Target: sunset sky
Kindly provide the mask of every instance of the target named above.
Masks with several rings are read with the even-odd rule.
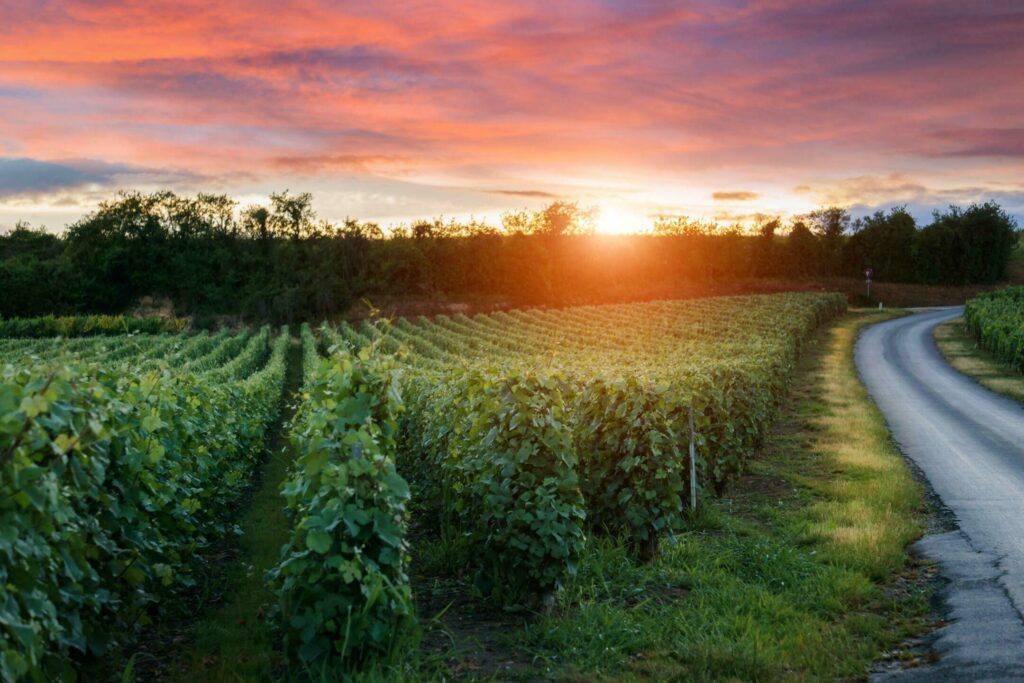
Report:
[[[1024,2],[907,0],[888,2],[801,0],[669,2],[584,1],[450,2],[203,1],[7,0],[0,3],[0,227],[22,218],[58,231],[122,188],[228,193],[244,204],[264,202],[270,190],[312,191],[321,216],[395,223],[439,215],[497,220],[502,211],[566,198],[601,208],[600,228],[620,231],[646,229],[656,214],[683,214],[733,221],[761,213],[796,214],[823,203],[847,204],[855,212],[905,203],[922,219],[934,208],[991,198],[1024,218]]]

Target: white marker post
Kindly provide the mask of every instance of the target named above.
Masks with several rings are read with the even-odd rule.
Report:
[[[871,292],[871,287],[873,272],[872,268],[869,267],[865,269],[864,273],[866,281],[866,297],[870,300]]]

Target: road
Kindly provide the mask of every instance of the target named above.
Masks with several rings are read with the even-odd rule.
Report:
[[[950,367],[936,348],[932,334],[938,323],[960,316],[962,308],[928,310],[866,328],[855,346],[855,359],[860,376],[885,417],[899,449],[918,466],[941,501],[955,516],[958,530],[927,536],[918,543],[920,553],[939,562],[942,574],[948,581],[941,595],[949,612],[950,624],[936,632],[932,646],[939,657],[937,664],[880,676],[876,679],[923,680],[1024,680],[1024,494],[1024,406],[993,393]]]

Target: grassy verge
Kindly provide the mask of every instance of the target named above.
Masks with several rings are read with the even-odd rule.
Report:
[[[280,651],[268,618],[268,611],[274,599],[265,582],[263,574],[278,561],[280,550],[290,531],[290,524],[284,515],[279,486],[286,476],[291,457],[287,447],[285,427],[292,410],[288,405],[270,439],[267,458],[258,484],[239,523],[242,531],[239,559],[234,563],[226,578],[227,591],[221,604],[204,615],[195,627],[191,640],[165,673],[164,679],[175,681],[277,681],[282,665]],[[298,346],[293,344],[285,384],[285,396],[289,398],[301,383],[301,360]]]
[[[505,652],[526,652],[532,665],[521,676],[575,680],[778,679],[842,679],[863,677],[885,651],[900,656],[901,642],[928,629],[928,585],[908,556],[906,546],[921,533],[925,512],[922,492],[891,443],[884,421],[857,378],[851,352],[859,328],[892,314],[854,313],[821,333],[801,361],[790,399],[753,470],[731,486],[724,498],[706,501],[699,516],[670,542],[652,565],[637,565],[626,557],[622,544],[610,539],[594,539],[578,572],[554,612],[504,636]],[[453,666],[471,672],[483,663],[462,660]]]
[[[934,335],[938,348],[952,367],[989,389],[1024,403],[1024,377],[1012,367],[998,360],[977,345],[976,341],[966,329],[962,317],[943,323],[936,327]]]

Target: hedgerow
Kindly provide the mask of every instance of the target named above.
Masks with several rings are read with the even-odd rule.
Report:
[[[47,316],[40,317],[0,319],[0,338],[16,338],[71,337],[101,335],[119,335],[131,333],[147,333],[152,334],[181,332],[188,325],[185,319],[168,319],[156,317],[139,318],[121,315]]]

